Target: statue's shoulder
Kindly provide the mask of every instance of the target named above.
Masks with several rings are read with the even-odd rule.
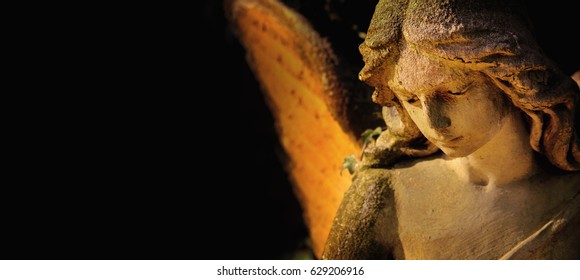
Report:
[[[440,152],[427,157],[419,158],[409,158],[398,162],[388,169],[387,175],[391,180],[391,184],[393,188],[397,188],[398,185],[406,181],[410,180],[414,181],[414,185],[424,182],[430,184],[434,179],[443,177],[448,179],[455,176],[449,165],[449,160],[445,158],[444,154]]]

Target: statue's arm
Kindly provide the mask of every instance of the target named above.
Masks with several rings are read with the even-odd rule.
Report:
[[[324,259],[389,259],[402,258],[399,252],[400,247],[397,235],[397,224],[394,194],[389,177],[391,173],[385,169],[375,169],[371,168],[357,172],[352,184],[345,194],[334,220],[322,257]]]

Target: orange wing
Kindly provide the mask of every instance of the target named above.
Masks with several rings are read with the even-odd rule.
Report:
[[[351,182],[351,176],[346,172],[340,173],[342,163],[345,157],[351,154],[360,154],[360,146],[353,132],[349,127],[345,114],[348,98],[335,73],[334,66],[335,58],[327,43],[317,34],[303,17],[277,1],[271,0],[234,0],[226,2],[227,12],[247,53],[248,61],[261,85],[270,108],[274,116],[280,141],[289,159],[287,169],[302,207],[315,255],[320,257],[335,214],[345,192]]]

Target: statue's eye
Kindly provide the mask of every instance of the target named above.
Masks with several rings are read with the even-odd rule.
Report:
[[[407,104],[408,103],[412,105],[418,105],[419,103],[419,98],[417,96],[413,96],[413,97],[407,100]]]
[[[472,87],[473,83],[473,82],[470,83],[465,86],[461,88],[463,89],[457,90],[449,90],[448,89],[447,94],[452,95],[463,95]]]
[[[464,91],[460,91],[456,92],[452,91],[447,91],[448,94],[453,95],[462,95],[466,92]]]

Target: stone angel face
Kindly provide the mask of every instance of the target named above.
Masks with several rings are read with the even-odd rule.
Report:
[[[369,27],[359,48],[364,64],[358,75],[344,64],[327,40],[321,37],[303,16],[278,1],[268,0],[226,0],[229,17],[248,52],[248,59],[261,83],[276,120],[281,141],[290,160],[288,170],[302,204],[316,255],[326,259],[360,259],[383,258],[412,259],[478,259],[541,258],[564,259],[580,257],[580,238],[575,234],[580,228],[580,146],[578,135],[580,89],[576,83],[542,52],[534,37],[522,3],[515,1],[396,1],[380,0],[376,5]],[[360,145],[360,131],[376,126],[376,114],[383,116],[386,129],[369,147]],[[363,153],[354,177],[339,176],[342,156]],[[351,81],[356,78],[369,85],[370,90]],[[380,106],[369,105],[370,99]]]
[[[408,99],[401,94],[418,96],[418,92],[430,91],[430,98],[423,97],[422,105],[427,100],[447,100],[450,102],[436,102],[430,105],[457,103],[462,84],[469,84],[475,75],[466,78],[470,72],[482,77],[483,86],[490,92],[489,99],[497,103],[495,107],[504,108],[495,92],[502,92],[507,100],[527,115],[531,128],[530,142],[535,151],[544,155],[555,165],[564,170],[580,170],[580,155],[575,123],[578,94],[577,85],[544,55],[533,37],[522,7],[517,2],[485,1],[470,3],[459,1],[411,1],[407,3],[387,1],[379,1],[368,34],[360,49],[366,64],[360,75],[361,79],[377,89],[375,99],[384,105],[388,105],[385,101],[396,100],[397,105],[403,105],[428,140],[436,144],[442,139],[442,134],[433,131],[434,127],[449,124],[447,131],[458,128],[446,117],[429,118],[437,125],[428,127],[419,117],[417,106],[408,106],[415,98]],[[467,121],[469,113],[482,109],[481,119],[486,117],[485,111],[491,113],[483,103],[467,109],[452,110],[443,108],[433,110],[439,113],[459,112],[470,125],[477,128],[477,122]],[[468,144],[464,142],[465,153],[452,153],[459,157],[468,155]],[[479,133],[484,142],[488,130],[484,126]],[[557,131],[559,135],[555,137],[548,135]],[[445,145],[438,144],[439,148],[447,150]],[[475,147],[480,142],[473,138]],[[481,88],[476,86],[469,89]],[[478,137],[471,133],[471,137]]]
[[[414,123],[425,137],[447,155],[453,157],[463,157],[471,154],[489,142],[503,126],[508,108],[508,102],[501,91],[488,79],[484,75],[463,70],[450,68],[442,63],[430,60],[414,51],[405,50],[401,55],[392,79],[387,83]]]

